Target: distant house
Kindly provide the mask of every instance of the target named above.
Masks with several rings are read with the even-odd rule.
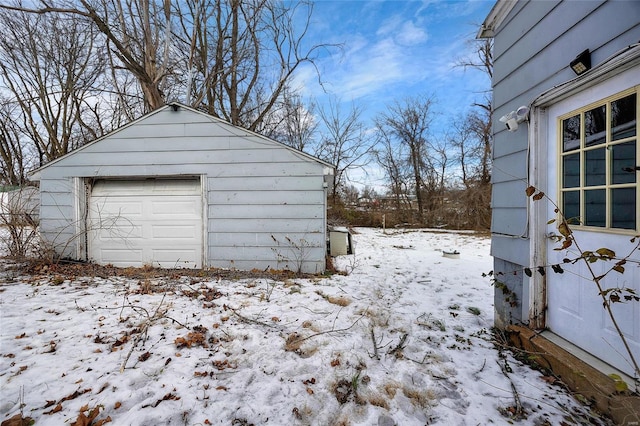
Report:
[[[189,268],[284,269],[312,273],[324,271],[327,248],[326,201],[328,177],[333,173],[333,166],[282,144],[180,104],[172,104],[161,108],[36,170],[31,178],[40,181],[41,200],[40,229],[42,238],[62,257],[118,266],[152,266]]]
[[[561,234],[554,202],[572,223],[575,239],[583,250],[611,249],[620,256],[628,254],[635,245],[629,241],[640,232],[640,145],[637,140],[640,130],[640,1],[524,1],[498,0],[479,31],[478,38],[494,38],[494,72],[493,76],[494,138],[492,252],[496,277],[501,283],[495,294],[496,325],[523,324],[535,330],[546,329],[549,337],[568,347],[579,349],[632,376],[637,376],[627,354],[604,309],[602,301],[584,263],[563,263],[563,259],[577,257],[576,244],[562,250],[556,237]],[[614,311],[636,359],[640,360],[640,302],[614,303]],[[636,251],[626,264],[624,274],[614,272],[602,283],[605,288],[631,288],[640,294],[640,253]],[[538,202],[527,196],[524,191],[531,184],[548,196]],[[598,276],[616,263],[599,261],[591,264]]]

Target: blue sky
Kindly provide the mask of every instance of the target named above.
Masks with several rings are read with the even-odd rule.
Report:
[[[317,82],[317,76],[310,66],[305,67],[297,74],[297,82],[305,98],[313,97],[322,105],[330,95],[338,96],[343,103],[358,103],[365,111],[365,118],[370,119],[392,102],[417,94],[432,95],[436,101],[436,110],[441,113],[436,119],[436,128],[452,114],[463,113],[474,100],[481,97],[481,92],[490,88],[488,76],[474,70],[453,67],[456,59],[468,55],[471,48],[468,41],[474,38],[480,25],[495,2],[486,0],[459,0],[455,1],[435,0],[368,0],[316,0],[307,40],[308,44],[321,43],[343,44],[343,48],[321,56],[318,63],[325,89],[331,93],[326,94]]]
[[[373,128],[373,118],[393,103],[420,94],[434,99],[431,138],[443,138],[453,118],[464,115],[475,101],[479,101],[490,88],[488,75],[474,69],[455,66],[459,59],[474,54],[473,41],[480,25],[493,7],[495,1],[479,0],[315,0],[312,20],[306,40],[309,45],[321,43],[342,44],[342,49],[334,49],[321,55],[317,63],[325,89],[318,84],[318,77],[312,66],[305,66],[296,74],[296,84],[305,100],[313,99],[321,108],[332,96],[341,101],[341,112],[346,113],[353,103],[364,110],[361,117],[368,128]],[[355,170],[348,173],[350,182],[360,188],[366,185],[385,192],[385,180],[381,169],[372,161],[364,170]]]

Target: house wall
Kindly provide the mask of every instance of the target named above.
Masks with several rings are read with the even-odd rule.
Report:
[[[208,116],[185,108],[175,111],[167,107],[61,159],[40,171],[42,200],[41,209],[41,234],[65,257],[82,258],[82,237],[82,205],[84,186],[76,183],[95,178],[124,178],[190,175],[199,176],[205,190],[207,266],[232,267],[240,269],[266,268],[298,270],[301,265],[304,272],[322,272],[325,266],[326,240],[326,212],[324,180],[327,165],[273,141],[232,126]]]
[[[640,2],[616,1],[563,1],[558,2],[518,1],[495,31],[494,38],[494,73],[493,77],[494,127],[492,216],[492,254],[494,258],[494,272],[510,276],[510,285],[524,288],[514,290],[522,296],[521,304],[515,307],[505,302],[501,292],[496,292],[496,306],[499,323],[527,322],[529,309],[527,293],[524,281],[529,279],[522,273],[522,268],[531,264],[529,207],[525,189],[528,185],[529,146],[527,123],[522,123],[517,132],[509,132],[498,118],[523,105],[529,105],[541,94],[557,85],[576,77],[568,64],[585,48],[591,51],[592,66],[596,66],[621,49],[638,41],[640,30]]]

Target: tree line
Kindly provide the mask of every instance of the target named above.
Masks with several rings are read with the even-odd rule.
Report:
[[[307,1],[285,2],[272,0],[41,0],[32,2],[13,1],[0,5],[0,26],[5,30],[0,42],[0,177],[2,186],[18,186],[28,184],[28,171],[53,160],[169,102],[178,100],[199,110],[304,151],[337,166],[330,191],[331,217],[348,222],[379,222],[381,213],[392,223],[487,229],[490,221],[491,135],[490,95],[483,98],[464,117],[454,117],[446,135],[434,135],[432,129],[438,106],[433,95],[424,94],[395,101],[369,123],[363,120],[363,108],[353,105],[348,107],[336,97],[322,107],[302,98],[293,85],[293,77],[302,64],[314,67],[321,51],[337,52],[342,46],[329,44],[308,45],[304,42],[313,11],[313,3]],[[492,75],[491,41],[475,41],[477,57],[460,60],[458,66],[478,68]],[[386,175],[384,189],[360,188],[352,184],[354,173],[376,166]]]

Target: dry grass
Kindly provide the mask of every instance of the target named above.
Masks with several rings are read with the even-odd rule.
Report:
[[[348,306],[351,302],[351,300],[345,297],[341,296],[328,296],[326,299],[328,302],[339,306],[344,307]]]
[[[285,340],[285,344],[284,349],[289,352],[293,352],[297,354],[303,358],[307,358],[313,355],[317,352],[317,346],[311,346],[307,345],[303,347],[303,345],[305,342],[304,337],[295,332],[289,335]]]
[[[402,387],[401,386],[400,384],[396,382],[388,382],[383,385],[383,389],[386,394],[390,399],[394,398],[396,394],[398,389]]]
[[[409,398],[414,405],[421,408],[429,408],[435,405],[437,399],[437,393],[432,389],[420,389],[410,388],[403,385],[402,390],[403,394],[408,398]]]
[[[366,399],[368,403],[374,406],[380,407],[388,410],[389,408],[388,400],[382,395],[376,392],[371,392],[370,394],[366,395]]]
[[[316,293],[329,302],[329,303],[343,307],[345,307],[351,304],[351,300],[349,298],[342,296],[337,296],[325,295],[323,292],[318,290]]]

